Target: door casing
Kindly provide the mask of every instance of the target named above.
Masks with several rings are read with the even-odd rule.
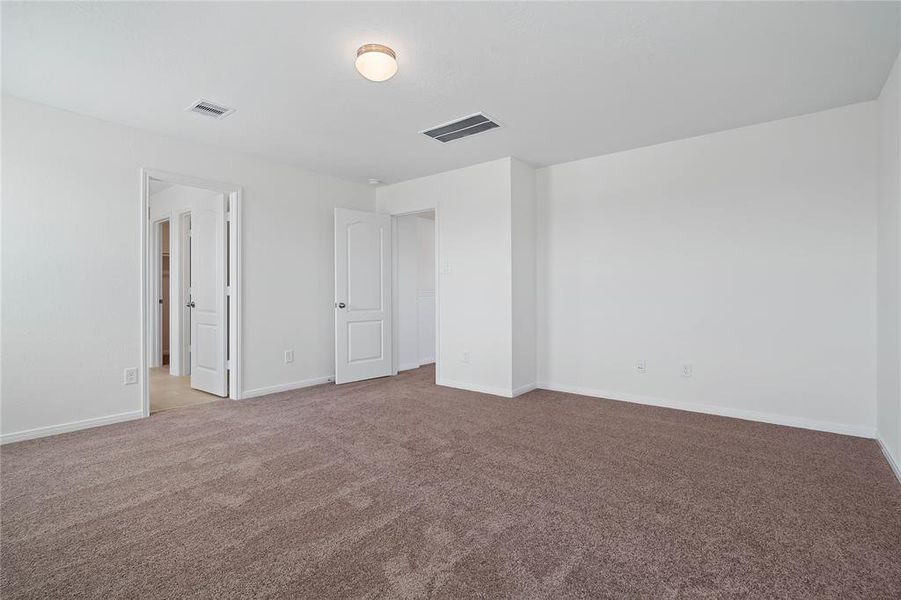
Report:
[[[228,201],[228,282],[229,286],[228,307],[228,398],[237,400],[242,398],[243,355],[242,350],[243,329],[242,308],[243,289],[242,284],[242,187],[235,184],[204,179],[191,176],[143,167],[140,171],[140,233],[142,253],[141,268],[141,297],[140,301],[141,323],[141,365],[139,375],[139,384],[142,401],[142,413],[144,417],[149,416],[149,369],[152,347],[151,315],[157,300],[151,297],[154,288],[152,279],[154,270],[151,263],[153,255],[153,223],[150,219],[149,211],[150,179],[156,179],[179,185],[192,186],[226,194]]]
[[[158,300],[161,296],[162,264],[162,224],[170,219],[170,213],[165,213],[152,220],[151,226],[151,256],[150,260],[151,276],[151,286],[150,293],[154,299],[150,316],[150,334],[149,367],[162,367],[162,318],[161,314],[162,308]]]

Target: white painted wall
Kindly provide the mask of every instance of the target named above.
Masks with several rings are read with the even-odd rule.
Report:
[[[537,288],[536,279],[536,220],[535,169],[515,158],[511,162],[511,193],[512,263],[513,285],[512,289],[513,347],[513,396],[517,395],[535,388],[537,384],[537,324],[536,301]]]
[[[182,273],[189,255],[183,255],[182,240],[183,215],[191,212],[204,203],[216,201],[219,195],[217,192],[179,185],[174,185],[150,195],[149,200],[150,215],[152,222],[169,218],[169,237],[167,242],[170,250],[170,258],[169,337],[171,341],[171,348],[169,369],[172,376],[188,375],[190,371],[188,356],[183,354],[183,337],[189,342],[190,336],[188,317],[183,299],[188,295],[182,284],[183,276],[187,285],[187,272]],[[152,345],[150,335],[147,339],[149,352]]]
[[[150,214],[152,220],[164,218],[194,210],[197,205],[205,202],[214,201],[218,198],[219,193],[213,191],[181,185],[173,185],[158,192],[152,193],[149,198]]]
[[[897,331],[882,326],[898,322],[897,186],[897,67],[880,101],[539,169],[534,177],[535,214],[529,214],[530,167],[508,158],[398,184],[372,189],[243,155],[185,143],[6,97],[3,114],[2,328],[2,432],[5,437],[139,415],[139,386],[122,386],[122,370],[140,362],[140,166],[244,185],[245,393],[256,394],[323,380],[333,372],[333,207],[338,206],[396,214],[438,208],[441,384],[511,396],[531,371],[529,355],[515,342],[528,339],[529,313],[535,311],[539,386],[867,435],[876,433],[877,165],[882,164],[879,222],[880,434],[897,449],[898,413],[891,386],[897,363]],[[297,361],[286,366],[281,358],[285,349],[295,349]],[[529,282],[529,253],[535,253],[535,286]],[[693,378],[680,377],[680,366],[692,362]],[[890,128],[878,155],[878,129]],[[649,372],[637,374],[634,363],[646,359]],[[535,289],[536,308],[529,307],[529,289]]]
[[[901,346],[901,288],[901,248],[898,244],[901,214],[901,97],[901,56],[898,57],[878,100],[880,143],[880,163],[877,266],[878,274],[877,311],[878,353],[877,409],[879,435],[884,447],[893,459],[896,471],[901,478]]]
[[[400,214],[437,208],[437,244],[440,264],[438,290],[438,384],[510,396],[512,379],[512,314],[510,301],[512,288],[510,198],[510,159],[506,158],[461,169],[378,188],[377,201],[379,212]]]
[[[244,186],[244,393],[259,393],[321,380],[333,374],[334,347],[333,284],[333,207],[374,210],[374,194],[371,188],[238,153],[187,143],[4,96],[2,116],[2,273],[2,398],[0,431],[5,440],[101,422],[138,416],[141,408],[140,387],[122,385],[123,369],[140,365],[140,228],[144,219],[140,209],[140,167],[149,167]],[[295,349],[295,363],[283,363],[285,349]]]
[[[869,102],[815,114],[539,169],[539,359],[541,387],[867,435],[875,434],[876,103]],[[681,364],[693,364],[693,377],[681,377]],[[635,371],[638,360],[648,361],[645,375]]]

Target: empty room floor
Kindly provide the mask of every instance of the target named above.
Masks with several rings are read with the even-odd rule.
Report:
[[[168,366],[150,369],[150,412],[154,413],[165,410],[207,403],[222,399],[217,396],[193,389],[190,384],[190,376],[174,376],[170,375]]]
[[[901,598],[901,487],[873,440],[537,390],[514,400],[434,386],[434,369],[426,367],[391,378],[338,386],[326,385],[239,402],[223,401],[166,412],[145,419],[4,446],[2,452],[2,595],[4,599],[61,597],[344,598],[378,597],[503,598],[640,597]]]

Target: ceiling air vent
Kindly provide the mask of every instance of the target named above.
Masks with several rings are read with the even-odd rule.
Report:
[[[235,109],[227,107],[201,99],[200,99],[187,108],[187,110],[210,117],[217,119],[222,119],[236,111]]]
[[[444,143],[459,139],[500,127],[498,123],[482,113],[478,113],[420,132],[434,139]]]

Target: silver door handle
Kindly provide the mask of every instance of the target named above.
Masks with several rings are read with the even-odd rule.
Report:
[[[346,308],[346,304],[344,302],[340,302],[336,304],[337,308],[342,308],[340,309]]]
[[[195,306],[195,302],[192,300],[186,304],[186,307],[190,308],[194,308]]]

